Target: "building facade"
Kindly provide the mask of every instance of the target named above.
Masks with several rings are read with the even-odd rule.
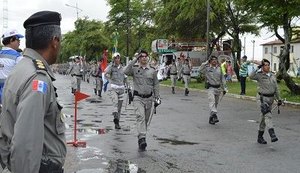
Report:
[[[263,50],[263,57],[264,59],[268,59],[270,61],[271,67],[270,67],[273,72],[277,72],[279,67],[279,58],[278,58],[284,46],[284,44],[279,40],[276,40],[272,41],[262,44]],[[290,53],[290,69],[288,70],[288,74],[292,76],[297,76],[297,73],[299,76],[300,70],[300,40],[296,40],[291,42]]]

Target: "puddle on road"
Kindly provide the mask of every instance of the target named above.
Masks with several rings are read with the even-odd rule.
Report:
[[[199,144],[199,143],[184,141],[177,140],[173,139],[161,138],[157,138],[155,139],[160,141],[160,143],[165,144],[163,143],[168,143],[172,145],[192,145]]]
[[[78,128],[77,131],[83,133],[88,133],[101,134],[105,134],[109,132],[110,130],[111,132],[111,129],[103,128],[95,129],[97,128]]]
[[[140,168],[139,168],[137,164],[132,163],[128,160],[117,159],[116,161],[109,161],[108,169],[107,167],[108,172],[121,173],[146,173],[146,171]]]

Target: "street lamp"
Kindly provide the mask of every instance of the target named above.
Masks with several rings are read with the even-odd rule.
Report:
[[[76,6],[71,5],[67,4],[64,4],[69,7],[77,9],[76,10],[77,16],[77,21],[79,19],[79,15],[78,17],[79,12],[82,12],[83,10],[79,8],[78,9],[78,5],[76,1]]]
[[[255,40],[251,40],[251,41],[253,44],[253,58],[252,58],[254,61],[254,55],[255,57],[254,53],[255,47]]]

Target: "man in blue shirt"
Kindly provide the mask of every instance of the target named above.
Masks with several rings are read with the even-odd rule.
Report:
[[[2,102],[2,92],[4,84],[5,81],[11,71],[16,64],[22,59],[22,55],[16,50],[19,49],[20,43],[20,38],[23,38],[24,36],[18,33],[18,31],[14,29],[9,29],[11,30],[7,30],[2,36],[2,43],[4,46],[0,51],[0,105]]]

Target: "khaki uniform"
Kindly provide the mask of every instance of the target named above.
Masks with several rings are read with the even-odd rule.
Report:
[[[226,82],[221,70],[220,66],[213,67],[207,62],[201,64],[200,69],[201,73],[205,75],[206,81],[205,81],[208,85],[207,89],[210,112],[210,115],[217,114],[217,108],[220,96],[223,90],[226,90]]]
[[[151,111],[153,104],[154,98],[159,97],[159,82],[157,78],[157,73],[154,68],[150,67],[149,65],[145,68],[144,68],[139,65],[134,65],[137,61],[137,59],[135,58],[125,67],[124,72],[126,75],[133,76],[133,80],[134,96],[133,105],[135,106],[136,110],[135,109],[137,116],[137,125],[138,137],[139,139],[147,137],[146,136],[147,125],[150,117]]]
[[[47,62],[35,51],[31,49],[25,49],[24,53],[24,57],[11,73],[6,82],[4,89],[4,95],[5,99],[3,105],[0,124],[0,151],[2,159],[11,172],[18,173],[35,173],[39,172],[41,161],[45,161],[49,160],[54,163],[63,166],[66,154],[65,128],[61,111],[62,107],[58,104],[56,90],[52,83],[55,79],[53,74]]]
[[[80,63],[73,63],[70,68],[69,73],[70,73],[72,77],[71,84],[72,89],[76,89],[76,91],[80,91],[80,87],[82,78],[82,74],[81,67]]]
[[[95,89],[94,87],[95,94],[101,96],[103,84],[102,74],[102,70],[100,66],[97,64],[96,63],[93,67],[93,76],[95,80]]]
[[[189,88],[189,84],[191,79],[190,72],[191,74],[191,69],[190,65],[185,63],[185,65],[184,63],[181,69],[181,73],[183,77],[183,80],[185,84],[185,89],[187,90]]]
[[[178,72],[176,64],[174,63],[175,64],[171,64],[170,67],[170,72],[171,86],[174,87],[176,86],[177,76],[178,73],[176,72]]]
[[[259,107],[263,104],[267,104],[270,110],[271,110],[271,108],[275,98],[280,100],[279,93],[276,77],[275,74],[271,73],[265,74],[260,71],[258,73],[257,70],[251,73],[249,77],[253,80],[257,80],[258,84],[258,93],[256,97],[258,106]],[[269,112],[265,114],[266,115],[261,114],[259,129],[260,131],[264,131],[267,126],[268,129],[273,128],[272,115],[272,114],[273,113]]]
[[[105,77],[109,80],[110,86],[111,86],[109,91],[112,96],[113,101],[114,105],[114,109],[113,112],[114,118],[119,120],[120,118],[121,111],[122,105],[124,99],[125,91],[125,84],[128,85],[127,82],[127,80],[123,70],[123,66],[121,64],[118,66],[114,64],[112,64],[108,66],[105,71]]]

